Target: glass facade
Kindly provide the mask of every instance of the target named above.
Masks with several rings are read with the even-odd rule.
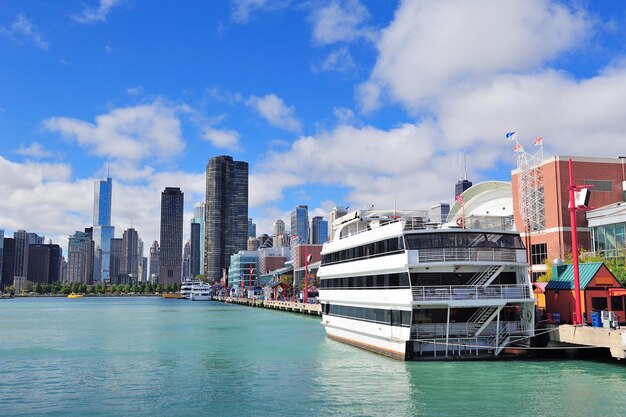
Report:
[[[594,251],[606,258],[622,257],[626,256],[626,222],[618,223],[593,227],[591,228],[592,246]]]
[[[247,251],[240,251],[239,253],[235,254],[230,257],[230,265],[228,275],[229,286],[236,289],[239,291],[257,286],[257,252]]]
[[[291,213],[291,238],[292,236],[291,244],[299,243],[303,244],[309,242],[309,229],[308,210],[308,206],[304,205],[298,205]]]
[[[110,278],[110,264],[111,240],[114,236],[114,228],[111,224],[112,178],[107,177],[107,180],[95,181],[94,194],[93,221],[94,261],[94,281],[107,282]]]
[[[314,216],[311,221],[311,244],[322,244],[328,240],[328,222],[324,220],[322,216]]]
[[[159,260],[160,264],[159,283],[180,283],[182,280],[182,262],[183,240],[183,221],[184,195],[180,188],[174,187],[166,187],[161,196],[160,248]]]

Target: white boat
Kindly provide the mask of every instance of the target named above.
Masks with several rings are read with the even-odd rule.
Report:
[[[194,280],[188,279],[184,281],[183,280],[179,293],[185,298],[189,299],[191,290],[194,285],[198,285],[202,284],[202,282],[198,280],[192,279]]]
[[[205,283],[202,283],[197,285],[193,285],[189,295],[189,299],[193,301],[210,301],[212,298],[212,290],[211,286]]]
[[[402,360],[426,358],[470,358],[500,355],[506,347],[528,347],[534,332],[534,300],[527,269],[526,254],[520,235],[514,232],[452,228],[444,229],[425,229],[426,212],[388,212],[358,209],[334,221],[335,238],[324,244],[318,276],[320,280],[319,297],[322,307],[322,323],[330,338]]]

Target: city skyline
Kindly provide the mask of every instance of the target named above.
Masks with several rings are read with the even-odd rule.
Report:
[[[0,226],[8,237],[19,228],[47,236],[66,249],[68,235],[91,225],[93,183],[107,177],[107,166],[114,183],[111,226],[126,231],[132,223],[147,243],[159,239],[159,194],[165,186],[185,189],[184,237],[189,238],[194,203],[203,202],[205,159],[224,153],[250,163],[250,216],[257,225],[257,234],[270,233],[275,219],[289,220],[289,212],[298,205],[308,205],[310,215],[327,217],[333,207],[393,207],[425,210],[435,203],[451,203],[451,187],[461,174],[458,155],[466,151],[468,178],[475,183],[489,179],[509,181],[515,162],[510,144],[503,139],[506,132],[516,131],[524,147],[531,148],[536,137],[543,136],[546,155],[618,156],[626,122],[621,115],[626,74],[626,14],[620,2],[561,2],[542,0],[519,2],[477,2],[471,7],[445,1],[399,2],[336,0],[306,2],[189,2],[183,7],[167,1],[156,6],[144,1],[5,2],[0,13],[0,51],[10,64],[0,67],[0,169],[2,200],[0,204]]]

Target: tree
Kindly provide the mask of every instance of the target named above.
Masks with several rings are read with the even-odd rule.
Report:
[[[5,292],[11,294],[15,294],[15,287],[11,285],[7,286],[6,286],[4,290]]]
[[[41,283],[37,282],[34,288],[34,292],[38,294],[43,294],[43,289]]]

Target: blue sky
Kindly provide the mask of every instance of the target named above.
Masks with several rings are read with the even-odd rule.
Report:
[[[204,168],[208,157],[225,154],[250,162],[250,215],[257,223],[259,233],[271,232],[271,223],[299,204],[308,204],[311,214],[326,216],[334,205],[389,208],[426,209],[436,202],[452,202],[454,184],[459,177],[459,153],[467,152],[468,177],[475,182],[491,179],[508,180],[515,165],[511,144],[504,141],[504,132],[518,130],[520,141],[529,149],[537,136],[544,136],[545,155],[583,155],[613,157],[625,154],[626,109],[626,5],[619,1],[462,1],[256,0],[208,1],[86,0],[57,2],[28,0],[3,2],[0,12],[0,196],[0,226],[10,234],[20,228],[43,234],[64,245],[69,234],[92,224],[93,182],[105,176],[108,162],[114,182],[112,220],[118,237],[132,222],[147,246],[158,237],[160,191],[166,186],[180,186],[185,193],[187,219],[191,218],[193,203],[204,200]]]

